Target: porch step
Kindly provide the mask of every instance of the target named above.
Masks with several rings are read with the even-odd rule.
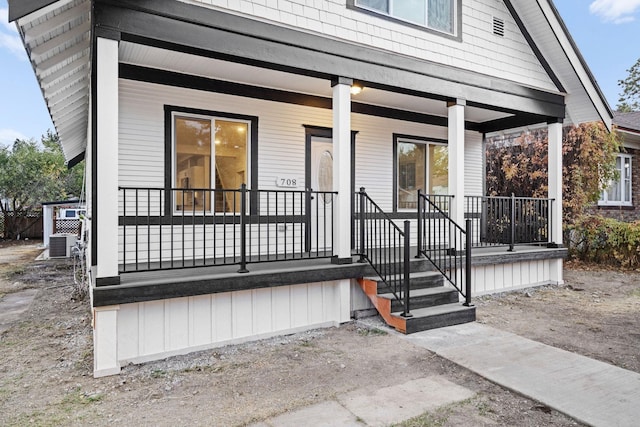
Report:
[[[457,290],[448,287],[442,286],[432,287],[411,290],[410,299],[410,309],[412,312],[417,309],[436,306],[444,304],[457,303],[459,299]],[[387,293],[385,294],[378,294],[378,298],[385,298],[391,300],[391,311],[394,312],[403,310],[402,303],[395,298],[392,293]]]
[[[403,319],[405,322],[405,329],[404,333],[409,334],[426,330],[476,321],[476,306],[467,307],[459,303],[448,304],[422,308],[411,309],[410,313],[413,317],[405,318],[401,317],[401,311],[390,314],[398,320]]]
[[[440,273],[428,271],[410,273],[410,313],[412,317],[404,318],[401,314],[404,308],[401,302],[396,299],[379,277],[365,277],[358,279],[358,283],[369,298],[387,324],[406,334],[463,323],[475,321],[475,307],[469,307],[462,305],[459,301],[458,291],[444,284],[444,278]]]
[[[437,287],[442,286],[444,282],[444,278],[439,272],[431,271],[422,271],[420,272],[414,272],[410,273],[410,286],[411,290]],[[378,293],[384,293],[389,291],[389,290],[386,284],[377,276],[370,276],[363,279],[374,281],[378,282]]]

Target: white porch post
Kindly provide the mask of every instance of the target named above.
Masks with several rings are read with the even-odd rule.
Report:
[[[562,225],[562,120],[548,124],[548,197],[555,200],[553,202],[553,207],[550,219],[551,223],[551,242],[561,246],[563,242]],[[561,259],[551,261],[550,270],[550,279],[559,284],[563,283],[563,263]]]
[[[118,272],[118,45],[118,41],[98,37],[96,46],[97,54],[96,67],[97,79],[96,95],[97,109],[97,114],[94,119],[97,127],[97,148],[96,153],[98,161],[94,177],[97,181],[97,206],[93,206],[93,213],[97,220],[97,263],[96,280],[105,283],[117,282]]]
[[[334,157],[333,162],[333,189],[338,192],[335,202],[333,217],[333,237],[334,263],[351,263],[351,257],[351,137],[351,96],[350,91],[353,80],[341,77],[332,82],[333,88],[333,100],[332,104],[333,114],[333,128],[332,133]]]
[[[466,101],[461,99],[448,102],[448,156],[449,164],[448,171],[449,193],[454,196],[450,210],[451,218],[459,225],[463,228],[465,227],[464,214],[464,205],[465,187],[464,183],[465,175],[464,155],[465,135],[465,109]]]

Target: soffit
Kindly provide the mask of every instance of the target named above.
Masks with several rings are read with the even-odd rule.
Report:
[[[25,47],[61,143],[66,160],[70,160],[82,154],[86,150],[89,110],[91,18],[91,0],[61,0],[19,19],[16,24],[22,36]]]
[[[330,98],[332,94],[332,88],[328,80],[220,60],[154,47],[122,41],[120,45],[120,62],[214,79],[256,86]],[[361,103],[444,117],[447,117],[447,107],[444,101],[378,89],[366,87],[361,93],[353,96],[353,100]],[[479,123],[511,116],[510,114],[468,106],[465,111],[465,119],[469,121]]]

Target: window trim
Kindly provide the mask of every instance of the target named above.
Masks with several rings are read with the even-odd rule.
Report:
[[[431,145],[448,146],[448,141],[444,139],[417,136],[393,133],[393,153],[392,158],[393,163],[392,167],[393,173],[392,201],[393,211],[394,213],[403,212],[412,212],[416,209],[398,207],[398,190],[399,178],[398,174],[399,170],[398,165],[398,144],[403,142],[412,143],[423,144],[427,146]],[[426,187],[429,174],[428,165],[429,160],[428,149],[427,147],[427,154],[425,157],[425,180],[424,184]]]
[[[347,0],[346,4],[347,8],[353,10],[390,21],[437,35],[461,42],[462,40],[462,0],[452,0],[454,3],[454,22],[453,26],[454,32],[450,33],[415,23],[372,9],[357,5],[355,0]]]
[[[258,117],[254,116],[184,107],[164,104],[165,138],[165,161],[164,165],[165,175],[164,188],[165,192],[164,211],[164,216],[177,216],[182,215],[182,211],[176,211],[174,207],[172,191],[175,176],[174,135],[174,116],[191,116],[195,118],[203,118],[241,121],[248,123],[249,133],[247,155],[248,189],[258,189]],[[254,203],[254,194],[252,193],[250,200],[250,214],[257,214],[257,203]],[[197,213],[211,216],[224,214],[213,210]],[[172,197],[165,197],[170,193]],[[210,178],[213,179],[213,173]]]
[[[600,198],[598,201],[598,206],[633,206],[633,156],[629,154],[623,153],[619,153],[616,159],[618,158],[622,159],[621,163],[621,167],[624,167],[624,160],[627,159],[629,160],[630,175],[628,186],[629,184],[629,191],[630,199],[629,201],[617,200],[608,200],[608,193],[606,188],[601,193]],[[608,188],[615,183],[618,183],[622,182],[621,195],[625,194],[623,171],[621,171],[618,181],[612,181]]]

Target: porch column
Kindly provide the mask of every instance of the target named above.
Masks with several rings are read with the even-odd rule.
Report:
[[[462,99],[455,99],[457,100],[448,102],[448,157],[449,164],[448,169],[448,177],[449,193],[454,196],[450,208],[450,214],[452,219],[459,225],[464,228],[464,203],[465,187],[464,183],[465,175],[464,153],[465,137],[464,118],[466,101]]]
[[[351,154],[351,96],[350,92],[353,79],[340,77],[332,81],[333,93],[332,103],[333,115],[333,129],[332,133],[334,158],[333,163],[333,190],[338,192],[333,213],[333,239],[334,263],[342,264],[351,262]]]
[[[563,242],[562,225],[562,125],[562,119],[548,123],[548,197],[554,199],[552,213],[549,219],[551,222],[551,243],[561,246]],[[563,284],[563,263],[562,259],[550,260],[550,280],[558,284]]]
[[[118,41],[102,38],[97,38],[96,49],[97,53],[96,66],[96,103],[97,113],[95,118],[97,139],[96,145],[97,166],[92,178],[96,180],[97,198],[97,206],[93,206],[92,213],[92,218],[96,220],[97,253],[96,282],[100,284],[114,284],[119,282],[118,277],[118,45]]]
[[[563,240],[562,229],[562,122],[548,123],[548,197],[554,199],[552,215],[550,219],[552,222],[551,236],[554,244],[562,245]]]

